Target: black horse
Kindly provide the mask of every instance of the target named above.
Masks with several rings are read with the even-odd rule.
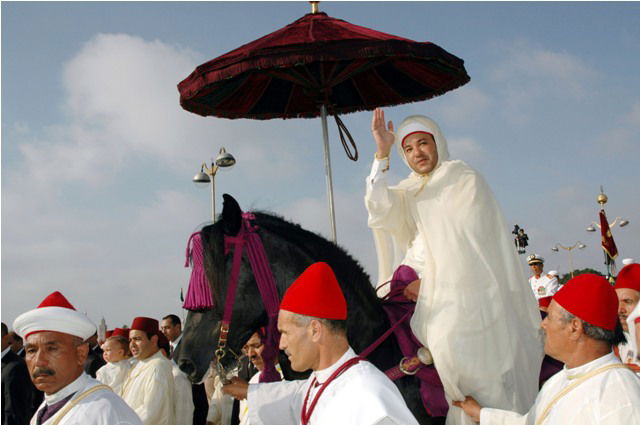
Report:
[[[288,286],[311,264],[318,261],[323,261],[331,265],[342,288],[348,307],[347,331],[350,344],[357,353],[364,350],[390,327],[389,321],[376,294],[368,276],[356,260],[336,245],[317,235],[274,215],[256,212],[254,221],[268,257],[279,295],[281,299]],[[224,254],[224,235],[234,236],[239,232],[241,224],[241,210],[234,198],[225,194],[222,216],[217,222],[203,228],[201,232],[204,251],[204,266],[214,299],[214,309],[201,312],[189,312],[185,325],[185,331],[177,356],[179,367],[195,382],[200,382],[214,356],[219,336],[219,325],[222,318],[233,253]],[[238,358],[230,353],[239,353],[245,341],[259,328],[267,324],[267,315],[250,265],[245,254],[242,261],[235,298],[226,352],[220,363],[227,369],[234,367]],[[417,379],[407,376],[395,381],[410,409],[421,424],[445,423],[443,418],[431,418],[424,409],[419,392],[419,383]],[[403,356],[394,338],[389,338],[368,356],[368,360],[384,371],[397,365]],[[309,375],[292,372],[287,357],[281,353],[280,361],[285,379],[298,379]]]

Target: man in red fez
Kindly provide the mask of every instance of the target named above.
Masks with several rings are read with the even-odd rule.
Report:
[[[583,274],[572,279],[555,294],[549,306],[548,314],[541,324],[545,336],[544,349],[547,354],[564,363],[565,367],[545,383],[528,413],[524,415],[500,409],[481,408],[471,395],[463,401],[458,401],[453,404],[460,407],[474,420],[482,425],[501,424],[582,425],[640,423],[640,380],[612,353],[612,347],[621,337],[617,318],[618,302],[615,291],[604,277],[593,274]]]
[[[638,349],[635,342],[635,323],[629,324],[628,319],[640,301],[640,264],[632,263],[622,268],[618,274],[614,288],[617,295],[619,303],[618,310],[618,317],[627,342],[622,342],[616,346],[615,352],[621,359],[625,363],[637,373],[640,373],[640,360],[638,356]]]
[[[332,270],[326,263],[315,263],[305,270],[289,288],[283,297],[278,318],[278,328],[281,334],[280,347],[289,358],[292,368],[296,371],[313,370],[308,380],[250,384],[237,380],[224,387],[224,391],[238,399],[248,398],[249,423],[270,425],[345,424],[355,425],[390,424],[417,424],[396,386],[381,372],[369,362],[359,359],[349,344],[346,333],[347,306],[343,294]]]
[[[122,397],[136,412],[144,425],[175,425],[175,385],[170,361],[160,353],[158,342],[160,332],[157,319],[138,317],[133,320],[129,333],[130,343],[130,350],[137,361],[123,385],[122,392]]]

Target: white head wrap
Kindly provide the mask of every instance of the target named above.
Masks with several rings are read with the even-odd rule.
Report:
[[[68,334],[79,337],[85,340],[92,336],[96,331],[96,325],[85,315],[75,310],[75,309],[61,293],[56,291],[48,296],[37,308],[24,313],[17,317],[13,324],[13,328],[16,333],[24,339],[31,333],[43,331],[53,331]]]
[[[403,149],[402,144],[403,139],[408,135],[415,132],[426,132],[432,135],[435,141],[438,155],[438,160],[435,169],[443,162],[449,160],[448,144],[437,123],[428,117],[420,115],[413,115],[406,118],[399,126],[395,134],[395,144],[400,156],[408,167],[410,168]]]

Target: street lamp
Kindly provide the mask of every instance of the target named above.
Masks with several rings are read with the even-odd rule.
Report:
[[[235,158],[222,147],[219,151],[219,154],[214,161],[213,158],[209,168],[206,163],[202,163],[200,172],[195,175],[192,180],[197,185],[204,185],[210,183],[212,204],[212,221],[214,223],[216,214],[215,197],[215,176],[219,168],[225,168],[233,166],[236,162]]]
[[[629,221],[620,217],[616,217],[612,223],[609,223],[609,227],[611,228],[617,225],[620,227],[624,227],[630,223]],[[593,222],[591,222],[591,223],[586,229],[587,232],[595,232],[596,230],[596,226],[599,230],[601,228],[600,224]]]
[[[569,260],[570,264],[571,276],[573,279],[574,275],[574,269],[572,257],[572,250],[576,248],[581,249],[587,248],[585,244],[579,241],[578,241],[573,245],[568,247],[560,244],[556,244],[555,246],[551,248],[552,251],[557,252],[558,252],[560,248],[561,248],[569,252]]]

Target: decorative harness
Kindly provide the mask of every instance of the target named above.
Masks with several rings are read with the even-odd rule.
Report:
[[[281,380],[280,374],[275,370],[275,363],[278,353],[278,347],[280,335],[277,329],[277,319],[280,301],[275,282],[261,239],[256,231],[259,227],[252,224],[255,219],[255,215],[251,213],[242,213],[241,228],[236,236],[224,235],[224,249],[225,255],[234,249],[233,261],[224,309],[223,318],[220,324],[220,332],[218,346],[215,352],[219,373],[221,369],[220,360],[225,356],[227,343],[242,257],[246,247],[248,259],[253,273],[269,320],[265,329],[264,349],[261,355],[265,366],[260,376],[260,382],[271,382]]]

